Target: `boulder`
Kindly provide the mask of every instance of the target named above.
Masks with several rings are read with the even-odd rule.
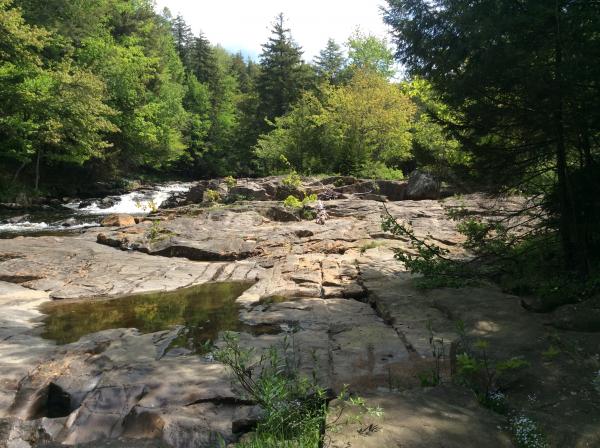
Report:
[[[86,208],[92,206],[93,203],[99,201],[96,199],[84,199],[79,203],[78,208],[81,209]]]
[[[101,201],[98,202],[98,207],[102,209],[113,207],[116,203],[120,202],[121,198],[117,196],[115,197],[109,197],[111,196],[103,198]]]
[[[136,224],[134,217],[130,215],[126,214],[113,214],[115,215],[110,215],[101,221],[101,225],[104,227],[123,227],[132,226]]]
[[[61,226],[64,227],[70,227],[78,225],[82,224],[81,223],[80,221],[73,217],[72,217],[62,221]]]
[[[406,199],[414,200],[437,199],[440,197],[440,191],[441,185],[439,181],[437,180],[430,174],[415,170],[410,174],[408,183],[406,189]]]
[[[203,200],[204,192],[206,191],[207,187],[206,183],[199,183],[191,188],[186,195],[186,204],[200,204]]]
[[[238,197],[242,197],[248,200],[257,200],[264,201],[272,199],[271,197],[264,187],[255,182],[248,182],[241,185],[237,185],[229,190],[229,196],[233,198]]]
[[[381,180],[377,181],[378,190],[378,194],[386,197],[390,201],[401,201],[405,199],[407,190],[407,183],[402,181]]]
[[[559,308],[554,312],[549,324],[554,327],[562,330],[586,332],[600,332],[600,295],[582,303],[565,305]]]
[[[169,209],[178,207],[186,204],[187,200],[187,192],[176,192],[167,198],[159,207],[159,209]]]

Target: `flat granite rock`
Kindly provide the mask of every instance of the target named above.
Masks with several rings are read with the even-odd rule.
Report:
[[[504,422],[500,416],[482,408],[470,394],[464,390],[451,387],[438,387],[427,389],[417,389],[399,393],[383,392],[364,396],[370,407],[380,407],[383,411],[383,417],[364,416],[359,423],[344,424],[348,420],[352,421],[358,410],[337,401],[331,402],[329,422],[330,430],[325,434],[331,448],[381,448],[386,447],[426,448],[437,447],[452,448],[483,447],[506,448],[513,447],[509,434],[502,430]]]
[[[449,383],[450,359],[444,359],[444,385],[432,389],[420,387],[419,375],[432,369],[431,336],[442,339],[449,355],[457,340],[456,321],[463,321],[469,337],[488,340],[492,359],[522,356],[532,366],[512,376],[505,386],[512,406],[539,421],[552,446],[591,447],[600,439],[600,391],[594,387],[598,363],[599,333],[566,331],[547,326],[557,319],[525,311],[517,298],[491,287],[425,291],[415,289],[411,277],[394,258],[394,248],[410,249],[407,240],[381,231],[381,215],[387,211],[413,228],[417,236],[429,238],[458,257],[462,238],[445,214],[445,206],[463,207],[490,214],[491,199],[476,195],[455,199],[394,202],[405,197],[405,183],[379,184],[352,179],[314,180],[309,187],[327,200],[323,203],[330,218],[322,225],[300,218],[274,201],[247,201],[222,207],[196,206],[201,198],[186,198],[187,207],[164,211],[128,228],[93,230],[67,237],[19,237],[0,241],[0,447],[56,446],[63,443],[84,447],[217,447],[219,439],[232,444],[260,418],[260,410],[235,386],[225,366],[183,348],[167,349],[181,328],[145,334],[133,329],[111,329],[85,336],[75,343],[59,346],[38,337],[42,314],[36,309],[47,300],[109,298],[146,292],[169,291],[213,281],[240,281],[253,283],[237,300],[242,328],[238,338],[242,347],[253,348],[257,360],[266,349],[286,343],[302,374],[317,378],[322,385],[338,393],[347,383],[350,391],[366,397],[369,406],[381,406],[386,414],[364,426],[350,425],[326,434],[334,447],[510,447],[506,419],[479,406],[468,392]],[[232,193],[270,200],[286,192],[280,179],[237,181]],[[498,203],[501,215],[522,205],[522,199],[509,198]],[[204,182],[201,187],[230,191],[222,182]],[[327,183],[340,183],[344,193],[334,191]],[[559,355],[544,355],[552,345]],[[386,195],[385,205],[376,198]]]

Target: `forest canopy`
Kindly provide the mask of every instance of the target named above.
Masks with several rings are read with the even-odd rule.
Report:
[[[418,100],[426,94],[427,84],[398,82],[393,51],[386,41],[357,29],[343,44],[329,39],[314,61],[305,61],[301,45],[295,41],[283,15],[274,18],[271,35],[257,61],[232,53],[209,41],[200,30],[192,30],[181,16],[173,17],[168,10],[157,14],[150,0],[22,0],[0,0],[0,130],[3,190],[20,187],[42,191],[62,185],[70,178],[76,183],[148,175],[195,178],[231,175],[262,175],[282,170],[279,155],[285,155],[299,173],[323,172],[399,178],[419,164],[418,158],[431,162],[439,151],[438,142],[445,141],[443,128],[431,123],[425,102]]]

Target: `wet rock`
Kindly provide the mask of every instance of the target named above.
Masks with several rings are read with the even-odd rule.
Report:
[[[188,192],[176,192],[169,196],[159,207],[159,209],[168,209],[177,207],[185,205],[188,203]]]
[[[4,220],[6,223],[11,224],[17,224],[25,222],[29,220],[30,216],[31,215],[24,214],[26,215],[21,215],[8,218]]]
[[[60,225],[63,227],[69,227],[76,226],[81,224],[81,222],[75,218],[69,218],[63,221],[62,221]]]
[[[413,200],[436,199],[440,198],[440,189],[441,185],[439,181],[435,179],[433,175],[419,171],[415,171],[410,174],[408,183],[406,187],[406,198]]]
[[[123,227],[132,226],[136,224],[134,217],[130,215],[124,214],[115,214],[109,216],[105,218],[100,222],[103,227]]]
[[[119,196],[110,197],[110,196],[102,199],[97,203],[98,207],[102,209],[110,208],[111,207],[118,203],[121,199]]]

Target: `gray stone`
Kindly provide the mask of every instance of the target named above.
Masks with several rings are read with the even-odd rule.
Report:
[[[430,174],[419,171],[415,171],[410,174],[408,184],[406,188],[406,198],[411,200],[438,199],[440,196],[440,189],[441,185],[439,181],[437,180]]]

